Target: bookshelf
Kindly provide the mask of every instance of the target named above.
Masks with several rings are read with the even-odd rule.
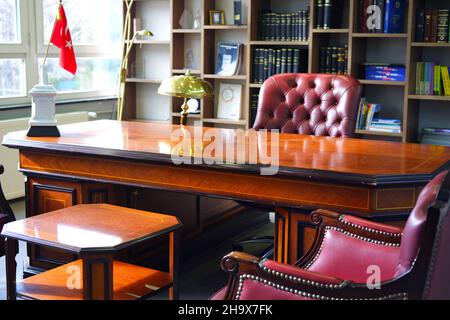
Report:
[[[164,121],[175,123],[179,123],[181,99],[158,96],[156,92],[161,80],[170,76],[184,74],[186,70],[185,51],[190,48],[194,54],[194,64],[190,72],[210,82],[215,89],[216,97],[201,100],[201,114],[189,115],[188,125],[199,120],[203,126],[216,127],[251,128],[251,96],[258,94],[262,84],[252,83],[253,65],[253,52],[255,48],[299,48],[307,61],[305,72],[314,73],[319,72],[320,56],[320,48],[324,46],[348,46],[348,73],[359,80],[363,86],[363,95],[371,101],[383,104],[381,116],[401,119],[403,124],[403,132],[396,134],[358,130],[357,134],[359,138],[377,139],[410,142],[418,142],[421,126],[434,122],[437,112],[444,112],[444,122],[450,127],[450,108],[447,108],[450,97],[428,96],[415,95],[415,65],[417,61],[437,61],[450,65],[450,43],[415,43],[416,12],[418,8],[425,7],[435,8],[450,7],[450,0],[440,1],[408,0],[405,33],[393,34],[358,32],[360,0],[342,0],[343,8],[340,27],[332,29],[321,29],[313,28],[316,24],[316,0],[243,0],[243,25],[232,25],[233,0],[141,0],[136,2],[132,15],[152,23],[143,25],[155,34],[155,38],[145,41],[137,41],[133,49],[132,57],[146,57],[146,77],[142,79],[130,76],[127,80],[127,88],[125,118],[130,119],[144,119]],[[266,41],[259,38],[259,24],[261,9],[270,9],[276,12],[286,13],[304,9],[310,7],[309,37],[307,41]],[[240,74],[228,77],[215,75],[214,70],[217,44],[222,41],[242,43],[244,47],[244,64]],[[240,120],[217,119],[217,94],[220,83],[233,83],[242,85],[243,100]],[[400,63],[406,65],[407,78],[405,82],[376,81],[365,80],[362,66],[364,62]],[[202,22],[200,29],[182,29],[178,22],[185,8],[191,11],[193,17],[200,9]],[[225,10],[226,25],[209,25],[209,10]]]

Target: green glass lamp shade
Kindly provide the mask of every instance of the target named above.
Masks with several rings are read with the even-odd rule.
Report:
[[[162,82],[158,90],[158,94],[188,99],[192,98],[195,99],[200,99],[204,97],[211,96],[213,95],[213,89],[210,83],[199,78],[193,75],[192,76],[188,70],[185,75],[175,76],[167,79]]]

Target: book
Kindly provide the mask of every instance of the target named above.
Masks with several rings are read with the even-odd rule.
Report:
[[[441,9],[439,10],[438,11],[438,17],[437,38],[437,42],[444,43],[450,42],[449,41],[449,9]]]
[[[363,33],[368,33],[369,31],[368,25],[367,23],[369,18],[369,14],[368,10],[370,10],[370,6],[372,5],[372,0],[360,0],[360,22],[359,31]]]
[[[258,104],[259,95],[257,94],[252,94],[251,97],[250,113],[251,115],[251,124],[250,122],[251,127],[253,127],[256,119],[257,114]]]
[[[385,0],[372,0],[372,3],[369,9],[368,13],[369,15],[366,21],[369,31],[369,32],[378,33],[382,33],[383,31],[384,18],[385,4]]]
[[[416,22],[415,37],[415,41],[418,42],[424,42],[425,40],[424,34],[425,32],[424,27],[425,21],[424,10],[418,10],[417,13]]]
[[[416,94],[421,95],[423,94],[422,87],[422,79],[423,75],[424,63],[422,62],[417,62],[416,67],[416,77],[415,90]]]
[[[234,0],[234,24],[237,25],[242,25],[242,0]]]
[[[442,81],[443,81],[444,92],[445,96],[450,96],[450,81],[449,70],[447,66],[441,66]]]
[[[324,0],[323,13],[323,29],[331,29],[332,27],[332,22],[333,10],[332,5],[333,7],[333,1],[331,0]]]
[[[385,7],[384,26],[384,30],[383,28],[384,33],[403,33],[404,31],[406,10],[406,0],[386,0]]]
[[[422,136],[421,143],[424,144],[437,145],[450,147],[450,129],[446,128],[423,128],[422,132]]]
[[[434,85],[433,94],[437,96],[443,95],[442,94],[442,85],[441,66],[439,65],[435,65],[434,68]]]
[[[234,75],[239,73],[239,66],[241,65],[243,49],[243,45],[238,43],[218,43],[217,55],[215,71],[216,75],[229,76]]]
[[[424,38],[425,42],[431,42],[432,36],[432,14],[431,10],[427,9],[426,8],[424,15],[425,26],[424,29]]]
[[[438,10],[436,9],[432,9],[431,14],[431,35],[430,42],[434,42],[433,43],[437,42],[438,26]]]
[[[323,29],[324,25],[324,0],[317,0],[316,13],[316,28],[319,29]]]

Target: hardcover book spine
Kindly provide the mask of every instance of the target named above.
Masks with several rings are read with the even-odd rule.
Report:
[[[259,97],[258,94],[252,94],[251,99],[251,122],[250,124],[252,128],[255,122],[257,113],[258,105],[258,101]]]
[[[300,49],[294,49],[293,67],[293,72],[295,73],[299,73],[300,71]]]
[[[281,72],[281,50],[276,50],[276,63],[275,74],[280,74]]]
[[[425,40],[424,34],[425,34],[424,26],[425,22],[424,10],[418,10],[417,13],[416,24],[416,28],[415,41],[418,42],[424,42]]]
[[[324,0],[317,0],[316,15],[316,28],[319,29],[323,29],[324,25]]]
[[[268,77],[268,70],[269,64],[268,66],[269,58],[269,50],[267,49],[263,49],[264,51],[263,68],[263,83]]]
[[[344,54],[345,49],[343,48],[338,48],[337,65],[337,73],[340,74],[344,74],[345,72],[345,52]]]
[[[344,57],[345,59],[344,64],[345,62],[344,67],[344,74],[349,74],[348,71],[348,45],[345,45],[344,52]]]
[[[234,0],[234,24],[237,25],[242,25],[242,0]]]
[[[287,73],[293,73],[293,51],[290,47],[288,50],[287,48]]]
[[[329,73],[330,75],[332,72],[332,48],[330,47],[326,47],[326,56],[325,73]]]
[[[290,14],[286,14],[286,29],[287,33],[286,37],[287,41],[292,41],[292,15]]]
[[[281,61],[281,73],[287,73],[287,50],[288,49],[284,48],[280,50],[282,50]]]
[[[449,41],[449,10],[447,9],[440,9],[438,12],[438,31],[437,42],[444,43],[450,42]]]
[[[406,10],[406,0],[386,0],[385,10],[384,33],[403,33],[404,29]]]
[[[421,94],[420,86],[421,84],[421,78],[422,64],[421,62],[417,62],[416,65],[416,76],[415,89],[415,93],[419,95]]]
[[[437,9],[433,9],[432,11],[431,30],[431,39],[430,41],[434,43],[437,42],[438,26],[438,11]]]
[[[431,42],[432,36],[432,14],[431,10],[426,9],[425,12],[425,21],[424,36],[425,42]]]
[[[425,63],[425,77],[424,90],[424,94],[426,95],[430,95],[430,90],[429,92],[430,84],[430,78],[431,74],[430,69],[430,63],[426,62],[428,63]]]
[[[253,52],[253,65],[252,63],[253,72],[252,83],[258,83],[259,81],[258,72],[259,70],[258,65],[259,61],[259,57],[260,49],[259,48],[255,48]]]
[[[333,47],[332,50],[331,73],[333,74],[337,74],[338,66],[338,49],[335,47]]]
[[[331,29],[332,25],[333,11],[332,5],[333,6],[332,0],[324,0],[323,19],[323,29]]]
[[[326,61],[327,63],[326,54],[326,47],[321,47],[320,50],[320,54],[319,71],[321,73],[326,73]]]
[[[259,74],[259,79],[258,83],[261,84],[263,83],[265,79],[264,78],[264,49],[260,49],[259,61],[258,66],[259,64],[258,70],[259,68],[258,76]]]
[[[444,90],[445,96],[450,96],[450,80],[449,71],[447,66],[441,66],[441,72],[444,86]]]

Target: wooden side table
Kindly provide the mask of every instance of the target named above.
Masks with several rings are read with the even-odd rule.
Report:
[[[170,299],[178,299],[178,266],[179,262],[178,245],[178,229],[183,225],[176,217],[103,204],[96,205],[80,205],[40,215],[5,225],[1,234],[6,238],[6,256],[7,296],[9,300],[14,300],[18,297],[25,299],[40,300],[78,300],[82,299],[103,300],[107,299],[124,300],[145,299],[165,288],[169,288]],[[17,282],[15,257],[17,252],[18,240],[62,250],[79,255],[81,259]],[[146,241],[164,236],[169,235],[169,273],[141,267],[113,260],[115,253]]]

